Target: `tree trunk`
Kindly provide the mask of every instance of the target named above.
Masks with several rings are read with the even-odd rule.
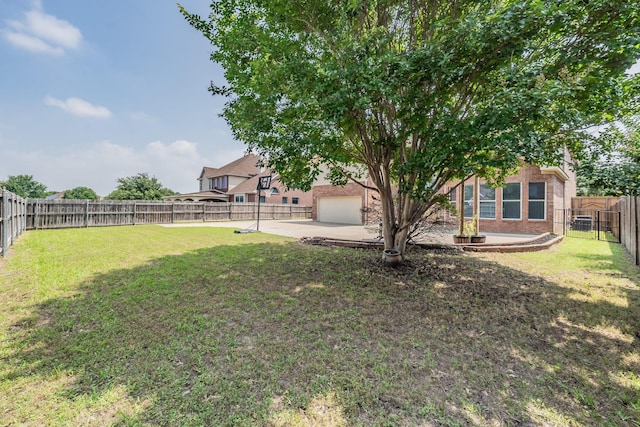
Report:
[[[390,187],[384,191],[380,191],[382,206],[382,219],[384,243],[385,249],[394,249],[399,251],[404,259],[404,255],[415,208],[415,203],[411,201],[408,195],[404,194],[398,195],[398,202],[394,203],[393,193]]]

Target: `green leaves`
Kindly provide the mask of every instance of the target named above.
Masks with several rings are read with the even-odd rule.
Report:
[[[565,147],[577,152],[585,128],[615,120],[630,112],[630,101],[638,98],[638,80],[623,73],[640,58],[640,16],[633,2],[599,0],[454,1],[404,2],[399,0],[334,2],[317,0],[302,3],[291,0],[221,0],[213,4],[210,17],[206,21],[181,9],[188,21],[215,45],[212,59],[224,67],[226,82],[215,82],[211,91],[229,98],[224,114],[236,137],[264,156],[288,186],[307,188],[326,165],[360,164],[366,167],[377,188],[388,193],[393,185],[411,197],[389,202],[391,228],[402,229],[407,225],[394,216],[404,209],[415,211],[406,218],[412,218],[435,202],[434,195],[449,180],[481,171],[498,180],[518,166],[521,158],[533,163],[553,165]]]
[[[582,195],[596,195],[613,196],[640,195],[640,125],[637,118],[631,120],[627,120],[622,124],[606,129],[599,134],[593,143],[588,145],[589,150],[585,152],[577,169],[578,176],[579,190]]]
[[[86,187],[77,187],[65,191],[63,198],[68,199],[81,199],[98,200],[99,196],[95,192],[95,191],[90,188]]]
[[[137,175],[123,178],[118,178],[118,185],[116,189],[106,197],[107,199],[118,200],[162,200],[164,196],[176,194],[174,191],[163,187],[161,183],[155,177],[151,177],[146,173],[138,173]]]
[[[43,184],[35,180],[32,175],[23,175],[9,176],[5,182],[0,182],[0,187],[6,190],[24,198],[44,198],[46,195],[46,186]]]

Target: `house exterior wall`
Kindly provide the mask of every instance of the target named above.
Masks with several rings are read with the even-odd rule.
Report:
[[[563,214],[562,210],[571,208],[571,199],[576,196],[576,173],[568,167],[569,159],[568,155],[563,168],[553,167],[547,168],[523,163],[517,174],[505,178],[505,183],[520,183],[520,219],[503,218],[503,192],[501,188],[495,189],[495,218],[489,219],[479,218],[479,232],[519,233],[524,234],[538,234],[546,232],[562,233],[562,222],[555,219]],[[368,190],[357,184],[351,183],[341,187],[334,186],[325,181],[313,187],[313,207],[312,216],[313,220],[318,220],[318,198],[331,197],[362,196],[362,223],[367,224],[380,221],[375,210],[379,210],[378,193],[374,190]],[[529,183],[544,183],[544,219],[529,219]],[[459,209],[463,194],[463,186],[458,186],[455,191],[456,208]],[[446,193],[460,182],[451,182],[441,190]],[[474,179],[469,179],[464,184],[473,185]],[[456,218],[447,216],[446,221]],[[480,184],[484,184],[485,180],[480,180]]]
[[[228,189],[225,191],[231,191],[233,188],[247,180],[248,179],[243,177],[229,176],[228,179]]]
[[[307,192],[300,190],[286,190],[285,186],[278,180],[273,180],[270,187],[278,190],[277,194],[271,193],[266,199],[266,203],[281,204],[293,204],[293,199],[297,197],[298,201],[297,204],[311,206],[313,202],[313,198],[311,190]],[[286,203],[283,202],[283,198],[286,198]]]
[[[284,187],[281,183],[272,181],[272,185],[271,188],[276,188],[279,192],[276,194],[270,193],[266,190],[261,190],[261,196],[265,197],[264,203],[273,204],[294,204],[292,199],[297,198],[298,200],[296,204],[311,206],[313,202],[312,192],[305,192],[301,190],[292,190],[286,191]],[[257,193],[252,192],[250,193],[235,193],[231,194],[229,199],[232,203],[237,195],[243,195],[245,203],[257,203]],[[286,203],[282,200],[286,197]]]
[[[556,216],[562,214],[560,210],[569,208],[571,204],[571,198],[575,196],[575,173],[557,168],[543,168],[533,165],[527,165],[520,168],[517,174],[505,178],[505,183],[520,183],[520,218],[504,218],[504,212],[503,208],[504,196],[502,188],[495,188],[495,218],[479,218],[479,227],[480,233],[487,232],[537,234],[548,232],[561,233],[562,230],[556,230]],[[529,219],[529,183],[545,183],[544,219]],[[456,208],[460,210],[460,201],[462,197],[463,189],[460,185],[456,190]],[[465,185],[474,185],[473,178],[466,181]],[[484,184],[486,180],[480,179],[480,185]],[[466,217],[467,222],[472,218]],[[563,226],[560,222],[559,227]]]

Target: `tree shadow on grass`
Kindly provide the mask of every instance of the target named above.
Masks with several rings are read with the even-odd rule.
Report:
[[[638,282],[633,279],[623,291],[627,306],[604,300],[589,302],[580,300],[567,287],[490,262],[448,251],[413,251],[408,264],[397,270],[382,266],[375,252],[303,246],[292,242],[284,245],[258,244],[204,249],[157,259],[145,265],[91,277],[71,297],[51,300],[37,307],[35,314],[16,325],[10,344],[14,351],[4,362],[13,368],[2,380],[17,382],[16,394],[34,378],[69,377],[69,381],[44,399],[66,401],[75,418],[65,422],[173,425],[355,425],[483,425],[590,424],[635,425],[640,416],[638,331],[640,327]]]

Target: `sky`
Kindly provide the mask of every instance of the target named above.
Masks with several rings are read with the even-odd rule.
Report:
[[[208,59],[213,47],[202,35],[189,26],[179,11],[175,0],[0,0],[0,182],[14,175],[31,175],[51,191],[62,191],[78,187],[89,187],[104,197],[117,187],[117,179],[144,173],[154,176],[167,188],[182,193],[199,191],[197,179],[203,166],[219,167],[244,155],[245,146],[234,139],[228,126],[220,116],[225,98],[211,96],[207,89],[212,80],[221,86],[224,82],[222,70]],[[179,0],[188,11],[207,17],[210,0]],[[640,71],[640,64],[635,65],[633,71]]]
[[[52,191],[62,191],[78,187],[91,187],[98,195],[105,196],[117,187],[117,179],[144,173],[154,176],[167,188],[182,193],[198,191],[198,178],[203,166],[219,167],[242,156],[246,147],[234,139],[228,126],[218,115],[222,112],[224,98],[212,96],[207,90],[211,81],[224,83],[222,70],[208,59],[213,47],[204,37],[189,25],[179,11],[175,0],[0,0],[0,182],[14,175],[28,174]],[[210,0],[179,0],[188,11],[207,17]]]

